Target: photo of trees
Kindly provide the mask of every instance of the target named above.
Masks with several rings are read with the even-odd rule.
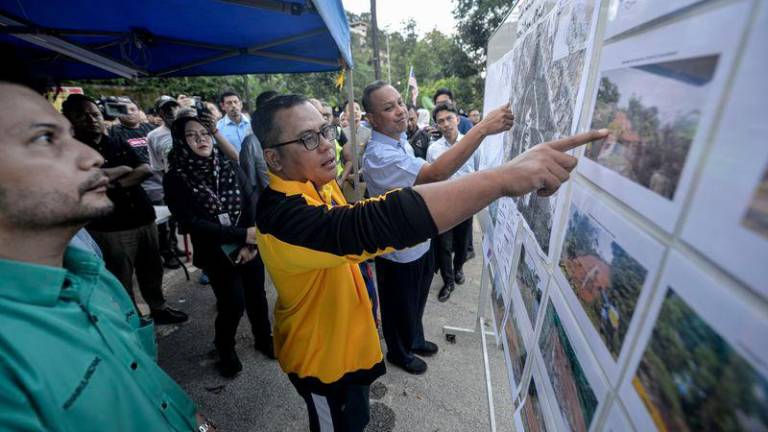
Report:
[[[518,325],[516,315],[514,312],[514,307],[510,306],[510,311],[505,324],[505,335],[511,363],[511,367],[515,383],[521,383],[524,366],[527,356],[527,352],[523,341],[522,334]]]
[[[768,165],[763,175],[757,186],[751,201],[742,220],[742,224],[749,229],[762,236],[768,239]]]
[[[633,386],[659,430],[682,431],[768,431],[768,380],[757,371],[712,328],[670,287],[663,304],[648,345],[632,381]]]
[[[618,359],[637,302],[647,275],[647,270],[618,244],[611,233],[607,231],[588,214],[582,212],[573,204],[570,211],[563,249],[559,264],[568,282],[592,323],[614,359]]]
[[[496,278],[491,278],[492,284],[492,300],[494,317],[495,327],[497,334],[501,334],[502,322],[505,312],[505,304],[502,291],[504,286],[495,279]]]
[[[538,397],[538,393],[534,377],[532,375],[528,390],[527,397],[521,411],[522,420],[525,432],[546,432],[547,430],[542,411]]]
[[[563,416],[572,431],[581,432],[587,432],[594,417],[598,403],[597,399],[563,327],[559,316],[550,300],[547,306],[546,313],[539,341],[542,356]]]
[[[520,256],[517,269],[516,280],[522,296],[524,305],[532,326],[535,326],[537,316],[543,294],[543,290],[541,277],[537,274],[535,266],[526,250],[525,245],[522,245]]]
[[[587,145],[585,153],[587,157],[604,166],[668,199],[673,201],[689,150],[697,130],[719,59],[718,55],[705,56],[605,71],[601,76],[591,127],[595,129],[608,128],[612,133],[606,139]]]

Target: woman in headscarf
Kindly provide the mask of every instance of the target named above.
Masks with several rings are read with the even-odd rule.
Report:
[[[173,146],[168,158],[169,170],[164,179],[165,197],[170,210],[184,231],[190,234],[193,247],[193,264],[207,273],[217,301],[217,314],[215,322],[215,345],[220,358],[216,365],[221,376],[232,377],[243,368],[235,350],[235,336],[240,319],[245,309],[250,321],[256,349],[274,359],[266,296],[264,289],[264,267],[255,245],[255,202],[252,198],[252,188],[237,163],[229,160],[214,144],[211,131],[196,117],[177,118],[171,126]]]

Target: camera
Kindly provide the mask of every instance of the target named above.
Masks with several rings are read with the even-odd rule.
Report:
[[[105,120],[111,121],[117,118],[128,114],[128,107],[130,99],[113,96],[102,97],[97,100],[97,105],[101,112]]]
[[[201,117],[204,114],[209,114],[210,112],[203,102],[202,101],[201,97],[197,96],[195,96],[194,98],[193,96],[194,102],[194,109],[196,110],[197,116],[197,117]]]

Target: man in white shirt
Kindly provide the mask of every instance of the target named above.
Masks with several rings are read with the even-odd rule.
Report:
[[[408,110],[399,93],[395,88],[383,81],[376,81],[366,87],[363,93],[362,104],[373,130],[363,156],[362,173],[371,196],[380,195],[394,189],[412,187],[416,185],[446,180],[464,165],[486,136],[502,132],[511,128],[514,117],[508,105],[492,112],[476,127],[471,129],[462,141],[447,151],[433,163],[416,157],[405,135],[408,117]],[[425,339],[422,320],[433,275],[433,258],[428,240],[412,247],[387,254],[376,258],[376,272],[383,333],[387,346],[387,361],[412,374],[425,373],[427,365],[420,357],[436,355],[438,349],[437,345]]]
[[[472,218],[470,218],[438,236],[435,249],[436,253],[436,259],[444,284],[438,295],[438,301],[443,302],[447,301],[455,287],[455,284],[463,284],[465,279],[462,269],[466,259],[468,232],[472,227]],[[458,129],[459,121],[459,115],[455,105],[449,102],[438,103],[433,111],[432,116],[443,136],[428,147],[426,160],[432,164],[444,153],[463,138]],[[457,178],[475,171],[476,153],[472,154],[467,160],[450,178]]]

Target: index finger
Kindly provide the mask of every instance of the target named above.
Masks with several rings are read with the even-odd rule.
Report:
[[[594,130],[554,141],[548,143],[549,146],[554,149],[562,152],[566,152],[573,149],[590,142],[607,137],[610,132],[608,129],[601,129],[599,130]]]

